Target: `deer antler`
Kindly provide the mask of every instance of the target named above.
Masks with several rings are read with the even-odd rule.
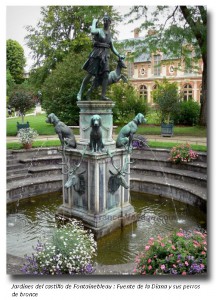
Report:
[[[128,161],[128,153],[125,159],[125,162],[122,168],[118,167],[114,164],[113,156],[109,150],[107,150],[107,154],[110,156],[112,165],[117,172],[117,174],[125,176],[123,175],[128,174],[130,173],[126,172],[127,165],[131,163],[132,162]]]
[[[61,164],[66,166],[66,173],[62,171],[62,174],[65,175],[70,174],[74,174],[76,171],[80,166],[83,160],[87,147],[87,145],[83,150],[81,154],[81,158],[78,164],[76,165],[75,163],[74,168],[73,166],[70,170],[70,167],[69,162],[65,163],[61,163]],[[63,151],[64,160],[66,161],[66,158],[64,150]]]

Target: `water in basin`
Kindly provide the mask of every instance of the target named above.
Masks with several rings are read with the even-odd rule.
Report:
[[[98,240],[98,252],[96,262],[100,264],[119,264],[133,262],[136,254],[144,249],[145,245],[150,237],[155,237],[159,234],[164,235],[176,229],[181,228],[188,230],[201,227],[206,229],[206,215],[200,209],[178,201],[174,201],[175,206],[178,213],[178,218],[177,220],[172,200],[170,199],[148,194],[131,192],[131,202],[139,216],[137,223],[132,224],[123,228],[116,230],[110,234]],[[32,246],[36,245],[38,240],[43,241],[51,237],[53,229],[55,225],[55,213],[57,209],[62,203],[62,196],[59,192],[30,198],[19,202],[19,206],[17,208],[16,203],[8,205],[7,210],[7,253],[22,257],[26,254],[30,255],[33,251]]]

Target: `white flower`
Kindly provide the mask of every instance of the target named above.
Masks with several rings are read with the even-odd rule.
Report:
[[[32,128],[28,127],[30,128],[23,128],[18,131],[18,137],[21,143],[24,144],[30,144],[35,140],[38,135],[37,131]]]

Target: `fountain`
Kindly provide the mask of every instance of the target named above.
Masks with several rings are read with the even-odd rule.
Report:
[[[58,215],[68,218],[74,217],[81,219],[86,227],[90,228],[94,233],[96,238],[100,238],[117,228],[128,225],[136,220],[136,214],[133,207],[129,202],[130,170],[130,155],[132,138],[139,124],[144,120],[144,116],[140,113],[132,122],[134,129],[125,136],[120,135],[116,143],[112,138],[113,132],[113,124],[112,109],[114,104],[106,95],[107,86],[117,82],[121,79],[125,80],[125,77],[121,75],[121,68],[126,67],[123,62],[124,56],[119,54],[113,44],[109,28],[111,21],[109,16],[105,15],[103,19],[104,24],[104,28],[97,28],[98,19],[94,19],[91,28],[91,33],[94,37],[94,46],[92,51],[83,67],[88,73],[84,78],[77,96],[77,104],[80,109],[80,139],[76,144],[76,148],[67,146],[63,148],[62,154],[63,160],[63,203],[58,210]],[[118,65],[115,71],[109,72],[109,48],[118,58]],[[100,85],[102,86],[101,100],[90,100],[92,90]],[[82,101],[83,93],[92,76],[94,76],[93,86],[87,91],[87,101]],[[120,139],[124,142],[119,143]]]
[[[86,227],[90,228],[95,234],[96,238],[99,238],[119,227],[127,225],[136,220],[136,214],[133,207],[130,203],[130,195],[129,191],[130,181],[130,154],[126,148],[116,148],[116,142],[112,139],[113,129],[112,108],[115,104],[111,101],[79,101],[78,105],[80,109],[80,139],[77,143],[76,149],[66,148],[62,151],[63,161],[62,171],[63,175],[63,203],[58,209],[58,214],[67,218],[75,217],[81,219]],[[102,141],[93,138],[95,130],[100,132],[100,138]],[[100,120],[100,124],[95,126],[93,125],[95,117]],[[91,143],[95,143],[94,148]]]

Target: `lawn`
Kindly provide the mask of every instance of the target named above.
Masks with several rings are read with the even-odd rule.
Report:
[[[148,146],[151,148],[158,148],[169,149],[175,146],[177,146],[177,143],[173,142],[168,142],[152,141],[148,141]],[[46,147],[56,147],[61,145],[59,140],[52,140],[42,141],[38,140],[40,141],[35,141],[32,146],[33,148]],[[7,149],[11,149],[16,150],[21,149],[24,147],[18,142],[8,142],[7,145]],[[201,145],[194,145],[192,144],[191,146],[192,150],[197,151],[206,152],[207,150],[207,146]]]
[[[47,118],[46,114],[40,114],[35,116],[33,115],[29,116],[25,116],[24,121],[25,124],[28,121],[30,123],[30,127],[36,129],[39,135],[54,135],[56,134],[54,128],[55,127],[51,124],[46,123],[46,118]],[[7,136],[16,136],[17,134],[17,122],[22,123],[21,117],[16,117],[18,118],[8,118],[7,121]],[[76,134],[78,134],[78,129],[76,133],[76,129],[72,131]]]
[[[45,122],[46,118],[46,114],[39,114],[41,115],[31,116],[26,116],[24,122],[26,123],[28,120],[30,124],[30,127],[34,128],[38,133],[40,135],[54,135],[55,133],[53,125],[49,124]],[[195,126],[175,126],[174,129],[174,135],[177,136],[183,136],[181,135],[187,136],[202,137],[206,137],[207,133],[207,129],[205,127]],[[161,129],[159,125],[155,125],[145,124],[138,127],[137,134],[148,135],[160,135],[161,133]],[[16,129],[17,122],[21,123],[21,117],[17,117],[19,118],[8,118],[7,121],[7,136],[15,136],[17,133],[17,127]],[[115,133],[118,134],[121,129],[123,125],[117,125],[119,126],[115,129]],[[74,134],[78,134],[80,132],[76,129],[73,130]]]
[[[177,136],[187,136],[202,137],[206,137],[207,133],[207,129],[205,127],[197,126],[174,126],[174,135]],[[151,125],[145,124],[138,127],[137,134],[146,135],[161,135],[161,127],[158,125]],[[121,129],[122,126],[118,126],[115,131],[117,132],[118,134]]]

